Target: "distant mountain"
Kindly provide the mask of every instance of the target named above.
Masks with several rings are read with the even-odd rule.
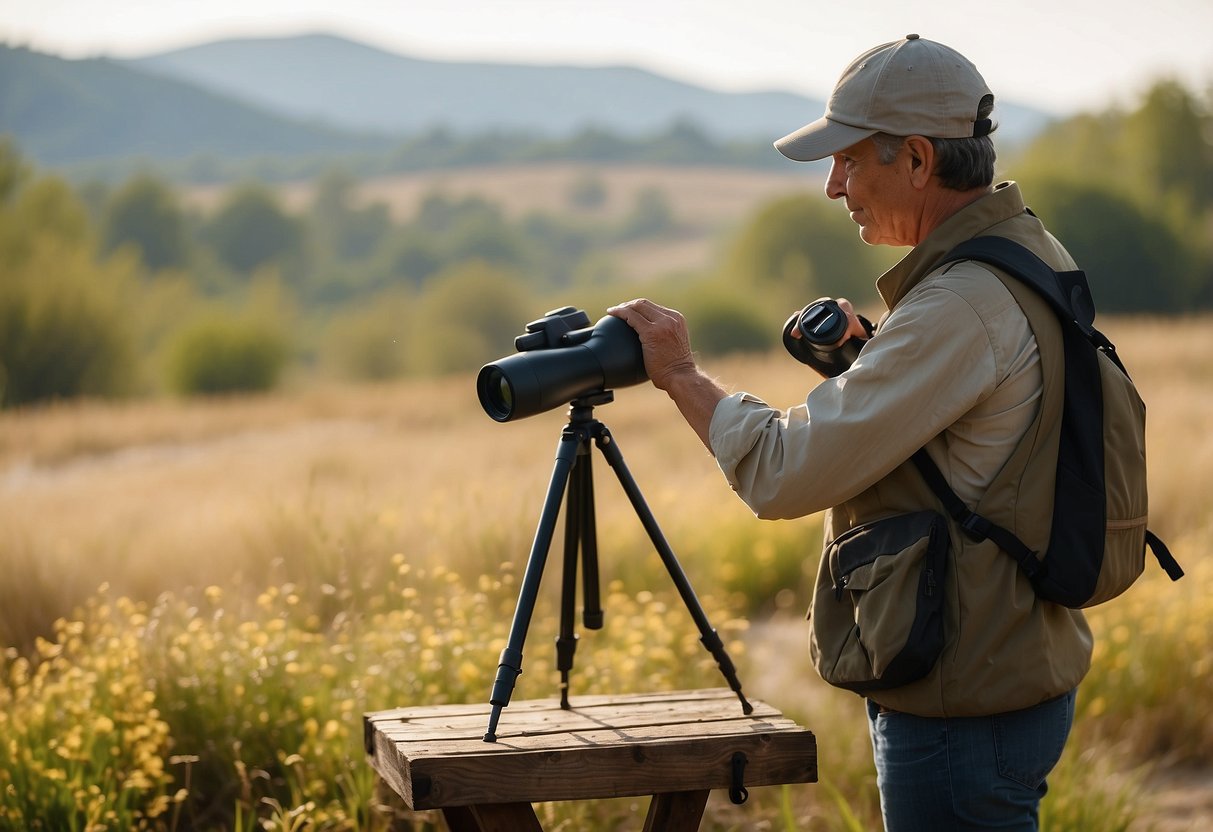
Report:
[[[692,122],[714,139],[768,139],[793,129],[820,112],[822,103],[786,92],[726,94],[671,80],[640,69],[621,67],[589,68],[430,61],[395,54],[333,36],[319,34],[285,38],[224,40],[130,61],[131,66],[191,82],[287,116],[319,120],[346,128],[413,134],[439,127],[464,135],[494,131],[521,132],[560,138],[591,126],[629,137],[657,133],[679,119]]]
[[[134,60],[130,65],[194,83],[285,116],[320,120],[341,128],[413,135],[440,126],[460,135],[505,131],[562,138],[592,126],[626,137],[649,136],[680,120],[693,123],[715,141],[750,140],[770,141],[820,116],[825,106],[823,101],[787,92],[723,93],[676,81],[640,69],[624,67],[595,68],[430,61],[399,55],[330,35],[316,34],[293,37],[218,41]],[[1038,132],[1051,118],[1042,112],[999,102],[1000,139],[1013,143]]]
[[[644,161],[660,164],[781,164],[769,142],[821,114],[823,102],[785,92],[719,93],[632,68],[549,67],[417,60],[324,34],[296,37],[221,41],[134,60],[91,59],[69,60],[0,44],[0,134],[13,134],[21,152],[38,163],[108,176],[142,163],[169,164],[186,178],[277,177],[307,176],[339,157],[363,173],[563,158],[584,161]],[[1039,111],[999,104],[1001,147],[1035,135],[1050,119]]]
[[[15,135],[22,153],[43,164],[52,165],[121,158],[183,159],[199,153],[229,158],[248,158],[286,154],[315,154],[384,148],[387,141],[275,115],[189,83],[150,74],[109,59],[68,60],[0,44],[0,132]]]

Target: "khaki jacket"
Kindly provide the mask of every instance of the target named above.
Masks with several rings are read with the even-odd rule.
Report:
[[[860,524],[897,513],[942,508],[907,458],[924,445],[961,499],[981,514],[1009,529],[1033,549],[1043,549],[1049,539],[1064,377],[1059,327],[1052,312],[1030,289],[986,266],[969,261],[936,268],[941,257],[961,241],[988,234],[1010,238],[1028,247],[1056,270],[1076,268],[1070,256],[1025,208],[1016,184],[1006,183],[947,220],[878,281],[877,288],[888,309],[877,334],[849,371],[814,388],[804,404],[781,413],[745,392],[722,401],[713,415],[710,438],[718,463],[736,491],[761,518],[797,517],[829,508],[824,527],[827,541]],[[924,716],[973,716],[1026,708],[1074,688],[1088,670],[1092,640],[1082,613],[1039,600],[1013,560],[990,542],[973,544],[951,523],[951,561],[946,584],[945,648],[941,659],[925,679],[873,695],[881,706]],[[817,584],[832,582],[827,563],[820,564]]]

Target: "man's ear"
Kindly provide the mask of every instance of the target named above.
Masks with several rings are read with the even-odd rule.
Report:
[[[928,138],[921,136],[914,135],[905,138],[905,148],[911,165],[911,184],[920,190],[925,187],[933,174],[934,166],[934,147]]]

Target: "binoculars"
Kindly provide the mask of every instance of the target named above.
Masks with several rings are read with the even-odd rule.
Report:
[[[810,366],[828,378],[836,377],[852,365],[867,340],[854,335],[840,343],[848,328],[848,315],[834,299],[822,298],[792,314],[785,324],[783,331],[783,343],[787,351],[797,360]],[[873,325],[864,316],[857,316],[870,338],[874,331]]]

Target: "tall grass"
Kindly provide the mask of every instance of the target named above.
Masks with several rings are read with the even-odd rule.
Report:
[[[363,711],[487,698],[564,419],[556,412],[506,426],[490,422],[477,408],[469,378],[376,387],[340,388],[186,405],[170,402],[65,405],[0,415],[0,558],[10,579],[0,584],[0,829],[439,829],[433,814],[410,814],[377,784],[360,748]],[[1112,321],[1110,329],[1149,402],[1153,523],[1190,573],[1178,586],[1156,574],[1090,616],[1098,645],[1091,673],[1080,691],[1076,731],[1042,811],[1049,830],[1139,829],[1151,818],[1151,777],[1164,766],[1208,764],[1213,738],[1204,704],[1213,700],[1213,568],[1201,557],[1213,518],[1204,492],[1213,458],[1213,329],[1202,319],[1182,322]],[[818,734],[823,785],[755,790],[744,808],[713,796],[704,829],[836,830],[879,827],[879,810],[861,700],[823,684],[808,668],[802,616],[820,544],[820,519],[760,524],[730,493],[709,457],[660,392],[635,387],[600,409],[715,626],[724,633],[748,693],[778,707]],[[596,502],[607,627],[583,636],[573,676],[574,694],[717,686],[722,681],[638,521],[605,464],[596,460]],[[541,594],[515,699],[553,696],[559,557],[553,557]],[[803,396],[805,374],[782,359],[749,358],[714,367],[776,404]],[[541,806],[550,827],[609,829],[639,825],[643,800]],[[1191,346],[1181,363],[1156,346],[1179,342]]]

